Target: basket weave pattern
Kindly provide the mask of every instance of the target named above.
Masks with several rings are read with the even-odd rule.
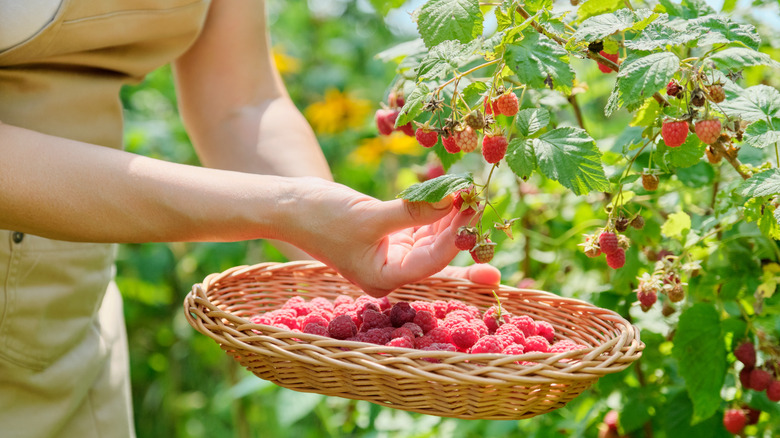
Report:
[[[280,307],[292,296],[300,295],[308,300],[318,296],[332,300],[343,294],[357,297],[363,292],[321,263],[308,262],[268,263],[239,267],[206,277],[202,283],[194,285],[184,302],[185,316],[195,329],[215,340],[227,353],[260,378],[294,390],[368,401],[393,408],[440,416],[470,419],[518,419],[532,417],[564,406],[604,375],[621,371],[640,357],[644,345],[639,338],[638,330],[616,313],[587,303],[544,292],[502,286],[495,288],[458,279],[433,277],[398,289],[389,296],[391,301],[440,300],[460,300],[484,310],[495,304],[494,288],[506,312],[552,323],[557,339],[569,339],[590,348],[560,353],[529,353],[517,356],[416,350],[339,340],[250,323],[248,318]],[[520,366],[516,361],[534,362]]]

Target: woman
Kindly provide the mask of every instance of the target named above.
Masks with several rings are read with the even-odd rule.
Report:
[[[0,0],[0,230],[0,296],[0,427],[8,437],[86,436],[113,437],[133,436],[126,349],[120,297],[112,283],[115,242],[222,241],[267,238],[286,242],[289,258],[313,257],[331,266],[373,296],[383,296],[403,284],[440,272],[456,253],[453,232],[470,218],[451,209],[450,198],[435,205],[399,201],[381,202],[333,182],[325,160],[308,125],[288,97],[270,55],[262,0],[26,0]],[[180,112],[204,167],[184,166],[122,152],[122,111],[118,95],[121,85],[140,82],[146,74],[169,62],[174,63]],[[482,282],[498,283],[498,271],[483,266],[446,272]]]

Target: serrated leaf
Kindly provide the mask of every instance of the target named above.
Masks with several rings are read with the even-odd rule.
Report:
[[[738,193],[742,196],[753,198],[780,194],[780,169],[771,169],[754,175],[742,183],[738,189]]]
[[[744,134],[743,143],[756,148],[762,149],[768,146],[774,145],[780,142],[780,119],[773,117],[771,125],[764,120],[760,120],[748,126]]]
[[[670,238],[676,238],[681,239],[691,228],[691,218],[686,212],[677,212],[669,215],[661,228],[662,234]]]
[[[428,49],[425,46],[423,40],[418,38],[414,40],[403,42],[382,51],[375,55],[376,59],[386,62],[401,60],[418,54],[426,53]]]
[[[595,190],[600,191],[608,190],[609,185],[601,161],[601,155],[594,140],[582,129],[571,127],[563,127],[547,132],[532,140],[533,148],[536,154],[539,169],[547,177],[557,181],[578,195],[585,194]]]
[[[680,60],[673,52],[661,52],[639,57],[630,57],[622,64],[618,75],[617,84],[620,94],[622,105],[629,107],[641,103],[667,84],[679,68]]]
[[[716,431],[723,428],[719,419],[712,417],[705,421],[692,425],[691,422],[693,415],[693,405],[688,396],[687,392],[682,390],[672,397],[664,404],[662,413],[660,417],[667,438],[717,437]]]
[[[534,134],[548,125],[550,121],[550,116],[548,111],[543,108],[530,108],[519,111],[515,121],[520,134],[525,137],[528,137]]]
[[[658,147],[666,149],[665,157],[667,164],[675,168],[686,168],[694,165],[700,162],[705,153],[706,145],[700,141],[696,135],[689,134],[685,142],[678,147],[670,148],[668,146],[659,144]]]
[[[523,139],[515,138],[510,141],[505,158],[507,163],[512,171],[519,177],[524,180],[528,179],[536,168],[537,164],[536,157],[531,139]]]
[[[518,42],[506,45],[506,52],[504,58],[507,65],[518,77],[520,81],[534,88],[543,88],[547,86],[545,82],[549,76],[555,88],[566,94],[570,92],[573,85],[574,72],[569,63],[568,52],[562,47],[547,37],[529,28],[529,30],[523,32],[524,38]]]
[[[465,44],[483,33],[483,15],[478,0],[430,0],[415,12],[418,32],[422,37],[427,47],[431,48],[447,40],[456,40]]]
[[[443,146],[440,138],[436,145],[432,148],[434,153],[439,159],[445,171],[445,172],[449,170],[451,166],[461,159],[463,154],[459,153],[454,154],[447,151]]]
[[[397,197],[403,199],[413,202],[417,202],[421,201],[428,202],[436,202],[442,199],[449,194],[459,189],[467,187],[474,183],[470,174],[447,174],[421,183],[415,184],[402,191]]]
[[[645,126],[650,126],[654,122],[661,110],[660,104],[655,99],[648,99],[639,109],[636,113],[633,119],[629,122],[629,126],[635,127],[638,126],[644,127]]]
[[[477,47],[473,42],[469,44],[462,44],[456,41],[451,40],[447,40],[433,47],[421,61],[417,70],[418,80],[443,79],[470,59]]]
[[[719,106],[728,116],[742,119],[750,122],[768,118],[780,118],[780,91],[772,87],[765,85],[756,85],[746,89],[735,98],[720,103]]]
[[[690,29],[700,27],[706,30],[699,39],[699,46],[704,46],[718,44],[728,44],[736,41],[740,42],[753,49],[758,49],[761,43],[761,39],[754,26],[747,24],[741,24],[731,21],[728,17],[715,15],[707,15],[684,23],[686,29]]]
[[[780,68],[780,63],[774,60],[769,55],[749,48],[741,47],[730,47],[713,54],[710,58],[717,66],[724,70],[728,70],[737,71],[751,66],[764,65],[776,68]]]
[[[671,16],[679,17],[685,19],[690,19],[715,14],[715,10],[708,5],[704,0],[684,0],[678,4],[672,3],[672,0],[659,0],[659,3],[663,6],[665,11]]]
[[[487,91],[489,87],[486,83],[481,81],[477,81],[470,84],[464,88],[461,94],[463,98],[472,109],[476,103],[480,100]]]
[[[580,5],[577,11],[578,21],[581,22],[588,18],[601,14],[612,11],[618,8],[619,5],[622,5],[622,0],[587,0]]]
[[[717,311],[713,304],[707,303],[696,303],[681,314],[674,340],[674,345],[672,353],[679,366],[679,371],[685,380],[686,388],[693,404],[693,424],[703,421],[712,416],[720,408],[722,401],[720,391],[723,384],[727,364],[720,319]]]
[[[421,82],[405,99],[405,102],[399,115],[396,120],[396,127],[405,125],[413,120],[422,113],[422,110],[430,91],[427,85]]]
[[[572,36],[573,41],[585,41],[589,42],[598,41],[618,32],[630,29],[635,30],[639,30],[645,26],[659,15],[645,9],[634,11],[627,9],[620,9],[614,12],[598,15],[584,20]]]
[[[638,34],[632,39],[626,41],[625,45],[628,49],[646,51],[651,51],[659,49],[684,45],[696,39],[701,35],[698,32],[689,30],[685,31],[675,29],[666,25],[665,22],[654,22],[648,25],[642,32]]]

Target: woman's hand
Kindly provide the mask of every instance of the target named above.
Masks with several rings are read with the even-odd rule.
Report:
[[[458,228],[468,224],[474,215],[455,211],[452,207],[452,198],[448,197],[435,204],[397,200],[383,202],[336,183],[316,178],[295,178],[291,194],[280,202],[281,206],[295,205],[294,213],[281,233],[283,239],[299,247],[315,258],[330,266],[372,296],[382,297],[404,284],[422,279],[442,271],[458,252],[453,242]],[[482,268],[478,270],[460,272],[475,275],[474,279],[489,283],[498,282],[497,269]]]

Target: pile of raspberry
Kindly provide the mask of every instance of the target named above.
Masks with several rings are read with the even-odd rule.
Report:
[[[496,353],[512,355],[534,352],[545,352],[559,353],[588,347],[569,340],[556,338],[553,326],[545,321],[538,321],[526,315],[514,316],[494,306],[482,312],[476,307],[458,300],[416,301],[399,301],[392,304],[386,297],[378,299],[366,295],[355,298],[342,294],[333,301],[320,297],[307,301],[299,296],[292,297],[280,308],[251,318],[252,323],[272,326],[286,330],[330,337],[335,339],[430,351],[454,351],[466,353]]]

